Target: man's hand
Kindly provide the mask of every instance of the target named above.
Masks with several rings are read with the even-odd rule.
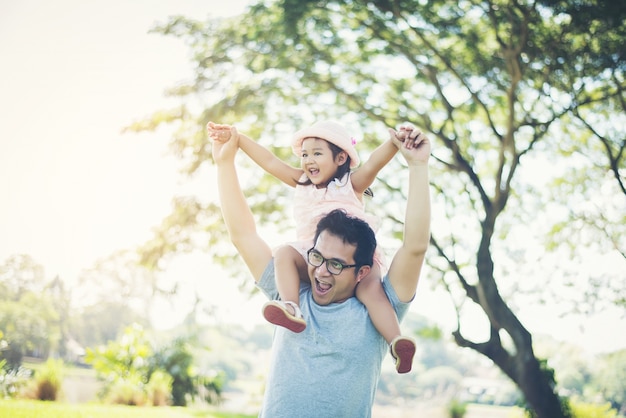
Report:
[[[413,125],[409,124],[404,124],[396,131],[392,129],[389,129],[390,137],[401,153],[410,165],[426,165],[430,156],[431,147],[431,143],[428,137]]]

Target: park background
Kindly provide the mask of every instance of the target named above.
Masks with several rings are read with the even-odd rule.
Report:
[[[210,166],[190,178],[181,173],[182,165],[167,146],[172,132],[166,128],[144,133],[129,132],[123,129],[161,109],[176,105],[178,99],[166,96],[164,91],[192,77],[189,47],[177,39],[149,32],[151,28],[176,14],[196,18],[232,16],[243,12],[248,1],[73,1],[46,2],[29,0],[18,2],[0,0],[0,8],[0,154],[0,263],[16,255],[27,255],[43,267],[46,279],[60,278],[68,288],[79,285],[80,277],[119,251],[131,251],[151,239],[155,229],[172,210],[172,197],[195,194],[215,202],[215,183]],[[151,326],[164,332],[181,326],[200,297],[208,308],[200,315],[208,326],[233,326],[248,332],[261,329],[271,334],[271,328],[263,322],[259,311],[264,299],[250,293],[205,254],[196,252],[171,259],[159,278],[162,286],[178,285],[176,298],[160,300],[150,307]],[[626,333],[616,331],[624,326],[623,309],[611,307],[592,314],[557,315],[552,306],[538,303],[518,306],[517,312],[524,325],[537,336],[580,347],[592,357],[626,348]],[[411,311],[418,318],[426,318],[447,333],[453,330],[455,318],[445,306],[448,302],[446,293],[429,285],[426,273]],[[610,272],[623,271],[625,261],[612,254],[597,254],[589,267]],[[276,245],[285,237],[278,235],[272,238]]]

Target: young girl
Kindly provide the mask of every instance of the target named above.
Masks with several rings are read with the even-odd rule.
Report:
[[[302,159],[300,168],[290,166],[248,137],[238,133],[239,147],[264,170],[295,189],[294,215],[296,222],[297,242],[279,247],[274,253],[276,285],[282,301],[269,301],[263,308],[264,317],[273,324],[284,327],[293,332],[301,332],[307,327],[299,307],[299,293],[300,281],[308,282],[307,269],[308,250],[313,246],[313,238],[318,220],[325,214],[340,207],[350,214],[366,220],[375,232],[379,223],[375,218],[365,213],[363,197],[378,173],[396,155],[397,147],[390,139],[379,146],[362,166],[351,172],[360,162],[354,146],[355,141],[343,126],[333,121],[322,121],[295,133],[293,140],[293,152]],[[398,373],[410,372],[416,344],[411,338],[401,336],[398,319],[383,289],[381,279],[383,274],[382,255],[377,249],[371,272],[356,286],[356,296],[366,307],[373,324],[389,345]],[[208,122],[207,129],[212,140],[224,142],[229,140],[232,132],[237,132],[231,126]],[[331,274],[339,274],[343,268],[349,268],[331,260],[325,264]],[[390,133],[403,140],[404,131],[398,133],[390,129]]]

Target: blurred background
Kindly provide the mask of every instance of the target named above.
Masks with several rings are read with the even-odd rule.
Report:
[[[503,11],[434,2],[429,11],[410,2],[324,2],[273,2],[248,10],[253,0],[212,1],[0,1],[0,357],[6,378],[0,381],[0,397],[31,393],[32,370],[55,371],[54,359],[92,374],[66,373],[62,398],[73,404],[95,400],[104,386],[108,399],[122,403],[159,404],[157,398],[131,402],[136,390],[106,387],[102,376],[129,372],[106,361],[123,351],[131,363],[143,359],[130,375],[146,384],[156,370],[164,371],[165,405],[220,404],[222,409],[255,414],[261,397],[273,329],[259,315],[263,301],[227,239],[219,214],[209,145],[203,128],[208,120],[234,124],[288,160],[290,133],[324,116],[340,119],[356,134],[362,161],[385,136],[385,128],[410,119],[433,137],[433,237],[428,264],[404,329],[419,338],[421,350],[410,378],[396,376],[390,359],[384,367],[377,403],[381,416],[406,416],[442,405],[528,406],[528,398],[547,396],[525,391],[520,376],[506,373],[520,353],[530,354],[540,369],[553,376],[554,395],[610,406],[624,414],[626,359],[624,326],[626,275],[624,164],[624,58],[620,46],[624,10],[598,2],[595,14],[546,1],[535,4],[544,20],[529,22],[523,18],[526,8],[503,2],[511,20],[480,33],[477,21]],[[290,192],[241,157],[242,180],[264,234],[273,246],[291,238]],[[394,161],[374,186],[375,197],[368,205],[383,221],[380,238],[391,256],[398,243],[403,209],[402,161]],[[594,34],[602,48],[593,45],[576,23],[583,18],[607,29]],[[498,363],[478,345],[486,341],[511,354],[511,363]],[[568,34],[562,45],[547,42],[557,28]],[[174,359],[189,366],[181,376],[171,371]],[[173,394],[170,379],[186,390]],[[476,295],[479,290],[491,295],[486,303]]]

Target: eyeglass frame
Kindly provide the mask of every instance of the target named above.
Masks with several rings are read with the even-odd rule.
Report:
[[[338,275],[342,273],[344,269],[348,268],[352,268],[357,266],[357,264],[347,265],[336,259],[332,258],[328,259],[323,256],[314,246],[307,251],[307,263],[316,268],[321,267],[326,262],[326,268],[330,274],[334,275]],[[314,253],[322,259],[321,263],[317,266],[310,261],[311,253]],[[337,263],[342,267],[337,273],[332,272],[328,263],[331,261]]]

